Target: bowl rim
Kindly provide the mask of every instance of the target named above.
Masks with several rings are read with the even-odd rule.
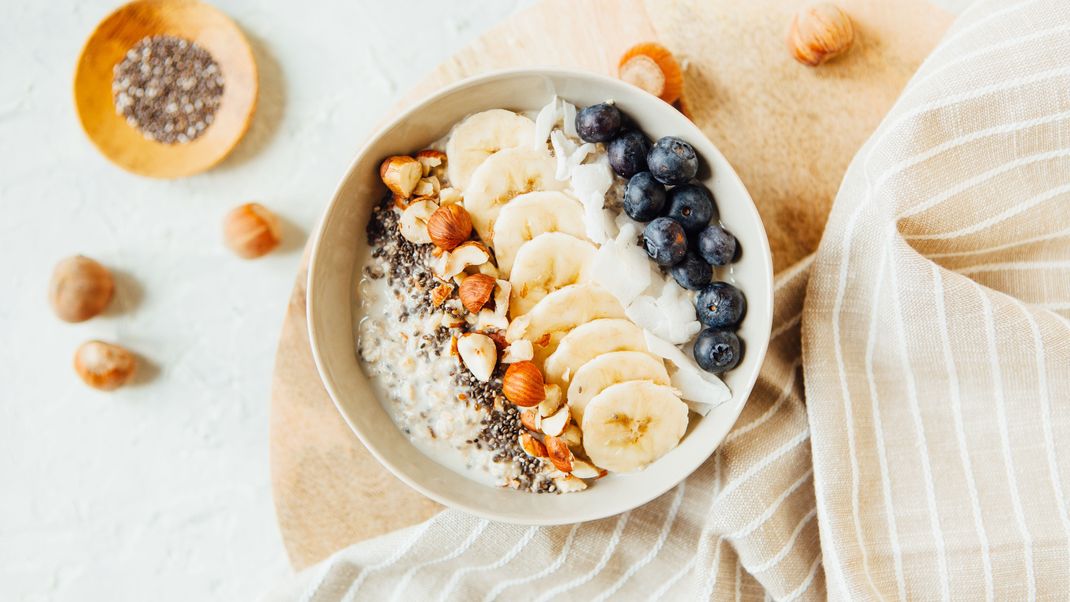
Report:
[[[615,516],[642,506],[671,490],[688,478],[717,451],[737,421],[747,403],[746,398],[739,404],[727,428],[707,455],[697,454],[687,462],[680,478],[666,487],[643,490],[623,507],[608,511],[576,512],[565,520],[536,516],[519,517],[490,508],[478,507],[433,491],[411,477],[366,438],[354,425],[338,400],[339,396],[320,351],[320,340],[313,326],[313,313],[316,306],[316,266],[327,225],[327,218],[337,203],[342,202],[341,190],[359,164],[365,161],[368,150],[382,139],[389,130],[423,108],[461,89],[504,78],[540,76],[587,79],[594,83],[615,86],[626,85],[618,79],[603,74],[576,69],[553,67],[531,67],[493,70],[457,81],[418,98],[379,126],[368,136],[344,171],[317,223],[311,243],[307,266],[305,319],[313,358],[321,381],[337,411],[368,452],[395,477],[424,496],[448,508],[457,509],[484,518],[506,523],[537,526],[551,526],[586,522]],[[764,259],[766,278],[763,305],[768,308],[768,318],[760,343],[747,341],[748,354],[758,354],[754,370],[740,390],[746,390],[748,399],[753,390],[769,347],[772,330],[774,283],[772,255],[764,223],[750,194],[735,169],[719,149],[697,125],[691,122],[695,129],[730,167],[730,173],[720,175],[732,179],[744,193],[759,225],[759,238],[748,245],[758,242]],[[665,104],[665,109],[677,111],[672,105]],[[748,292],[748,305],[752,304]]]

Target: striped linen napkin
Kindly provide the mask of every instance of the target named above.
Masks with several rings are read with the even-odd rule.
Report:
[[[773,341],[758,384],[738,422],[718,452],[684,483],[638,510],[595,522],[547,529],[498,524],[450,510],[416,526],[341,551],[271,599],[312,601],[375,600],[836,599],[925,599],[1008,600],[1065,597],[1070,589],[1070,523],[1064,486],[1070,483],[1070,3],[1066,0],[986,0],[968,8],[918,72],[884,122],[851,162],[819,249],[813,257],[778,276]]]

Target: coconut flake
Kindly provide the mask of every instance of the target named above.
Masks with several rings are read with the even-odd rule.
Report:
[[[569,179],[571,175],[571,169],[569,163],[570,158],[577,148],[575,144],[571,141],[559,130],[553,130],[550,135],[550,140],[556,160],[556,171],[555,176],[558,181],[565,181]]]
[[[612,218],[604,211],[605,205],[605,196],[613,182],[613,173],[604,157],[600,157],[597,161],[590,163],[575,166],[572,171],[571,184],[574,192],[584,206],[584,218],[586,234],[595,244],[604,244],[609,238],[608,232],[612,231]]]
[[[731,399],[732,393],[720,378],[701,369],[695,361],[676,346],[648,330],[644,330],[644,336],[647,347],[650,352],[667,360],[670,364],[670,385],[679,391],[682,398],[695,403],[711,406],[716,406]]]
[[[550,102],[541,109],[537,116],[535,121],[533,145],[533,150],[540,150],[544,148],[553,128],[561,117],[561,111],[558,97],[555,95]]]
[[[623,307],[627,307],[649,287],[650,281],[649,261],[644,251],[635,244],[638,234],[638,228],[633,224],[626,224],[614,240],[608,241],[598,249],[592,261],[591,270],[594,280],[618,299]]]
[[[674,282],[666,281],[663,285],[660,295],[656,298],[648,294],[638,296],[626,309],[626,315],[639,325],[671,343],[677,345],[687,343],[701,330],[701,324],[697,321],[694,307],[685,291]]]
[[[577,111],[576,106],[566,101],[562,100],[562,118],[564,131],[566,135],[572,138],[578,138],[578,133],[575,126]]]

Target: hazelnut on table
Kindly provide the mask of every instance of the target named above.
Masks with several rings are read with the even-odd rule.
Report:
[[[79,377],[88,385],[99,390],[108,391],[116,389],[130,381],[136,371],[137,361],[133,353],[120,346],[96,340],[92,340],[83,344],[76,350],[74,358],[74,368]]]
[[[791,23],[787,39],[788,47],[796,61],[809,66],[817,66],[845,53],[850,49],[854,41],[854,29],[851,19],[844,10],[833,4],[825,2],[808,6],[794,16]]]
[[[253,259],[263,256],[275,249],[281,241],[277,217],[265,207],[256,202],[245,204],[235,208],[226,217],[224,223],[224,243],[238,256],[247,259]]]
[[[50,301],[57,316],[68,322],[82,322],[100,314],[106,307],[112,298],[114,290],[114,281],[112,275],[103,265],[88,257],[78,255],[61,260],[56,266],[50,282],[49,295]]]

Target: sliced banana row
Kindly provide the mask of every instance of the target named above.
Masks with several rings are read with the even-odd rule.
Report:
[[[534,122],[510,111],[494,110],[473,115],[454,128],[446,148],[451,185],[463,188],[465,206],[481,239],[492,244],[500,273],[513,287],[508,311],[512,319],[505,335],[509,344],[522,339],[532,343],[534,363],[542,367],[547,382],[565,391],[572,418],[582,432],[582,449],[596,466],[624,473],[642,469],[677,446],[688,424],[688,408],[669,385],[670,380],[663,359],[649,352],[642,329],[627,318],[618,298],[594,282],[591,266],[598,248],[587,238],[582,204],[563,192],[569,182],[556,179],[556,161],[542,145],[533,145]]]

